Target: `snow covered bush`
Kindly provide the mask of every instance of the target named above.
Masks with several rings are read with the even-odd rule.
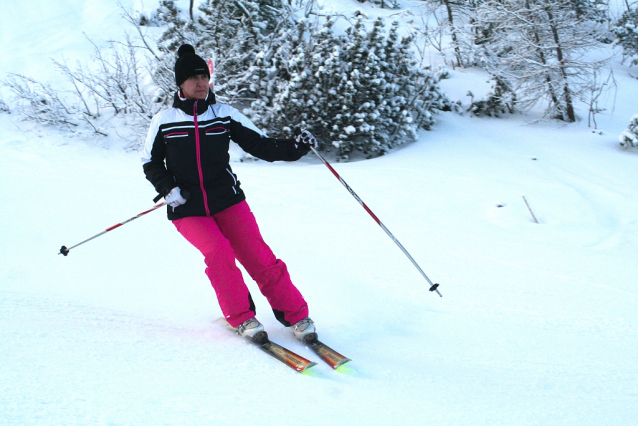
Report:
[[[346,159],[356,151],[368,157],[377,156],[415,136],[418,128],[429,129],[434,122],[433,112],[449,108],[449,102],[438,86],[438,81],[432,72],[418,68],[410,46],[411,38],[398,39],[398,23],[394,23],[386,36],[384,21],[378,18],[368,32],[363,16],[359,16],[355,24],[347,29],[344,35],[336,35],[333,30],[333,21],[328,19],[323,26],[316,28],[303,21],[298,24],[297,32],[288,45],[294,49],[286,63],[276,87],[274,97],[261,99],[253,103],[248,113],[258,125],[270,129],[298,126],[309,128],[323,143],[320,148],[327,151],[335,150],[340,158]]]
[[[3,86],[7,87],[16,95],[14,105],[15,110],[26,119],[47,125],[51,125],[60,129],[74,131],[77,127],[79,123],[73,121],[73,117],[77,111],[75,107],[67,104],[67,102],[60,98],[60,94],[48,84],[40,83],[29,77],[16,74],[9,74],[6,80],[1,81]]]
[[[90,132],[100,135],[107,135],[110,129],[120,128],[117,132],[127,138],[129,129],[136,136],[144,133],[153,115],[162,107],[154,101],[146,82],[148,76],[143,57],[139,52],[135,42],[128,38],[121,42],[109,42],[107,48],[101,49],[94,44],[94,51],[86,62],[78,62],[72,67],[64,61],[53,60],[55,67],[68,82],[68,87],[53,87],[49,84],[40,82],[30,77],[21,75],[10,75],[2,84],[8,87],[15,95],[14,100],[15,108],[25,119],[54,126],[72,132]],[[109,122],[116,117],[120,120],[115,123]]]
[[[492,90],[488,92],[485,99],[474,101],[473,99],[467,111],[477,116],[486,115],[492,117],[499,117],[503,114],[508,113],[515,113],[516,95],[508,84],[501,78],[497,76],[492,76]],[[467,96],[474,96],[470,91]]]
[[[201,16],[195,21],[184,18],[185,14],[170,0],[161,0],[158,10],[149,18],[137,18],[123,8],[125,19],[136,28],[140,37],[134,40],[127,35],[124,40],[108,42],[107,48],[100,48],[90,40],[95,49],[88,61],[70,66],[65,61],[54,60],[55,66],[69,82],[69,87],[53,87],[26,76],[11,76],[2,83],[15,93],[15,109],[27,119],[55,126],[73,132],[80,131],[85,124],[96,134],[105,135],[109,126],[112,130],[118,125],[118,135],[125,129],[135,133],[131,139],[142,139],[152,116],[160,109],[172,102],[172,95],[176,89],[173,71],[176,50],[183,42],[196,46],[201,57],[208,58],[218,52],[216,90],[223,100],[253,100],[246,81],[251,75],[245,71],[253,65],[263,45],[270,42],[269,36],[278,28],[286,28],[289,9],[282,0],[271,0],[232,2],[217,0],[207,0],[200,5]],[[163,31],[157,40],[149,39],[141,24],[162,27]],[[117,124],[107,123],[114,117],[118,118]]]
[[[148,40],[141,30],[139,21],[156,26],[166,22],[157,16],[141,19],[134,16],[122,7],[124,19],[136,27],[141,38],[135,39],[126,34],[120,40],[107,42],[105,47],[99,47],[97,43],[87,39],[93,45],[93,51],[85,61],[78,61],[71,66],[64,60],[53,60],[54,66],[68,82],[67,86],[53,87],[28,76],[11,75],[0,83],[8,87],[15,95],[13,108],[26,119],[76,133],[90,132],[105,136],[112,132],[123,139],[135,141],[128,146],[134,148],[143,138],[153,115],[170,101],[161,88],[175,86],[172,71],[175,59],[162,58],[151,46],[156,43]],[[164,13],[177,15],[181,11],[165,8]],[[160,3],[171,3],[164,0]]]
[[[17,110],[29,119],[36,120],[74,131],[90,126],[95,133],[103,135],[119,126],[137,133],[135,140],[142,140],[150,119],[158,110],[171,103],[176,88],[173,73],[176,51],[182,43],[192,44],[204,59],[215,57],[214,90],[219,100],[244,108],[258,126],[276,133],[299,126],[311,129],[324,143],[321,149],[336,151],[342,160],[357,152],[369,157],[378,156],[416,136],[417,129],[429,129],[434,122],[433,115],[436,111],[450,108],[450,103],[438,86],[439,76],[418,66],[412,51],[411,38],[400,38],[397,21],[388,32],[382,18],[370,23],[360,12],[351,27],[338,35],[334,33],[332,18],[321,18],[322,25],[317,24],[317,17],[299,19],[300,10],[294,11],[290,0],[203,0],[199,5],[200,14],[193,20],[177,7],[174,0],[161,0],[157,10],[151,17],[137,18],[124,9],[124,18],[137,29],[139,38],[109,43],[106,49],[95,48],[90,60],[70,66],[65,61],[53,61],[69,82],[69,88],[55,89],[27,77],[14,77],[5,83],[16,93]],[[144,31],[141,25],[158,26],[161,31]],[[159,34],[155,40],[147,34]]]
[[[638,8],[634,7],[634,8],[623,13],[623,14],[616,24],[612,29],[612,31],[616,37],[616,43],[621,45],[623,48],[623,54],[625,58],[631,58],[631,65],[638,65]]]
[[[623,131],[619,137],[620,145],[626,148],[633,147],[638,147],[638,114],[632,117],[629,125],[627,129]]]

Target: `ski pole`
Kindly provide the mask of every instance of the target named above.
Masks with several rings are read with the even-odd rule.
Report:
[[[128,219],[109,228],[104,231],[89,238],[69,248],[62,246],[58,254],[62,254],[65,256],[67,256],[70,250],[87,242],[92,240],[125,224],[157,209],[167,204],[165,201],[156,205],[152,208],[146,211],[140,213],[135,216]],[[155,199],[156,202],[161,196]]]
[[[413,258],[403,246],[381,221],[377,217],[360,198],[341,177],[336,171],[318,152],[315,148],[311,146],[311,149],[350,193],[369,214],[375,221],[396,244],[412,263],[430,285],[429,291],[435,291],[441,298],[442,296],[438,289],[439,284],[433,284],[432,282]]]

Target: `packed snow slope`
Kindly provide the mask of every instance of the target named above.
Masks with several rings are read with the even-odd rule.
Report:
[[[154,212],[75,249],[66,257],[57,254],[62,245],[70,246],[151,207],[154,190],[144,178],[137,153],[117,149],[113,140],[74,137],[27,123],[14,114],[0,113],[0,199],[4,202],[0,238],[0,425],[498,425],[635,425],[638,418],[638,262],[634,261],[638,240],[638,152],[621,150],[616,139],[634,113],[638,82],[618,63],[619,97],[599,118],[597,133],[583,122],[567,125],[554,122],[529,123],[535,114],[489,119],[445,112],[431,131],[422,133],[419,140],[378,159],[332,165],[410,252],[432,280],[441,284],[442,299],[430,292],[423,277],[326,168],[311,155],[295,163],[233,163],[265,237],[307,299],[321,339],[354,360],[344,372],[334,372],[321,363],[308,376],[295,373],[225,329],[199,253],[177,233],[162,211]],[[79,0],[11,4],[2,14],[2,71],[48,74],[47,55],[79,55],[73,44],[83,29],[100,28],[115,37],[116,4],[93,6]],[[273,339],[309,358],[320,361],[276,321],[249,277],[259,316]],[[485,85],[482,73],[457,69],[442,85],[453,100]],[[534,222],[524,195],[539,223]]]

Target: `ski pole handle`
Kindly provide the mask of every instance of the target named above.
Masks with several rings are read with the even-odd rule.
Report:
[[[180,187],[180,191],[183,198],[187,200],[190,196],[190,192],[187,190]],[[153,200],[153,202],[157,203],[164,195],[160,194],[158,194]]]

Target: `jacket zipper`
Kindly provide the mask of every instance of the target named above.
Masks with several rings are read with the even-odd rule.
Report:
[[[200,182],[200,187],[202,191],[204,204],[206,213],[206,216],[210,216],[210,210],[208,204],[207,194],[205,189],[204,182],[202,167],[201,158],[201,149],[199,133],[199,128],[197,118],[197,105],[198,101],[196,100],[194,104],[193,111],[195,131],[196,151],[197,160],[197,164]]]

